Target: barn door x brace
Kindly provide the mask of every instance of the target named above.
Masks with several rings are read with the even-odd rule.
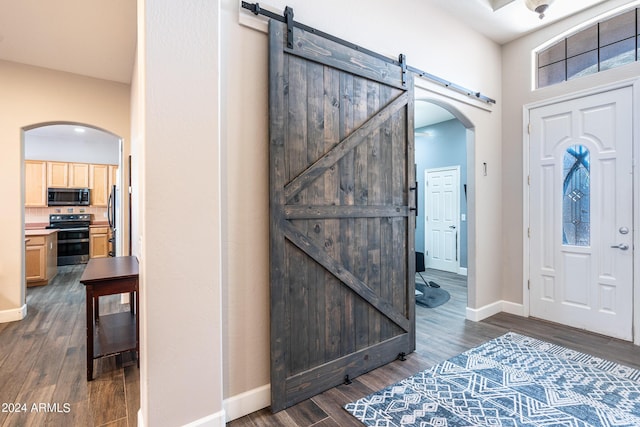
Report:
[[[399,59],[395,60],[326,33],[293,20],[294,13],[292,8],[287,6],[283,15],[279,15],[268,10],[260,8],[259,3],[251,3],[243,1],[242,7],[250,11],[256,15],[262,15],[286,24],[287,26],[287,46],[290,50],[294,48],[293,35],[293,28],[297,27],[302,30],[322,37],[333,41],[340,44],[375,57],[384,61],[401,67],[403,74],[403,86],[406,82],[405,76],[407,71],[412,72],[421,77],[449,89],[489,104],[496,104],[495,100],[479,92],[468,89],[439,77],[406,64],[406,58],[404,54],[399,55]]]

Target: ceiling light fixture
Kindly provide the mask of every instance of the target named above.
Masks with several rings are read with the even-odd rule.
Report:
[[[83,128],[78,127],[74,128],[74,130],[76,133],[84,133],[85,131],[85,129]]]
[[[553,2],[555,0],[525,0],[526,6],[532,11],[539,14],[539,19],[543,19],[545,15],[544,14],[549,7]]]

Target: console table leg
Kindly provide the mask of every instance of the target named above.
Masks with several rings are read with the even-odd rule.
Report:
[[[86,344],[87,358],[87,381],[92,381],[93,377],[93,355],[94,351],[93,346],[93,339],[94,333],[93,329],[94,325],[94,311],[93,302],[94,304],[93,290],[91,285],[86,285],[86,334],[87,340]]]

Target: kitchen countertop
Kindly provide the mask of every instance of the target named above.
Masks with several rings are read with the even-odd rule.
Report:
[[[25,228],[26,230],[33,229],[45,229],[50,224],[47,222],[45,223],[25,223]]]
[[[28,229],[26,230],[25,231],[25,236],[35,236],[48,235],[59,232],[59,229]]]

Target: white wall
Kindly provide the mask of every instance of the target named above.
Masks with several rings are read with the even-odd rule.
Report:
[[[219,3],[215,0],[155,0],[139,2],[139,50],[132,103],[136,120],[136,150],[142,161],[137,166],[141,197],[139,207],[140,229],[141,327],[141,423],[148,426],[222,425],[224,418],[222,407],[221,299],[220,168],[218,113],[219,97],[218,89]]]
[[[239,0],[221,0],[221,104],[223,211],[223,303],[224,391],[228,420],[269,405],[269,316],[268,117],[268,54],[266,33],[239,24]],[[296,20],[394,58],[403,53],[407,55],[409,64],[496,98],[498,103],[490,112],[423,90],[420,96],[436,98],[453,104],[476,125],[476,163],[489,162],[489,176],[475,175],[477,202],[475,218],[478,237],[470,251],[478,256],[469,278],[478,282],[469,301],[471,308],[481,307],[501,299],[501,177],[501,51],[499,46],[459,23],[456,19],[441,12],[427,2],[415,0],[387,1],[362,0],[313,2],[302,0],[260,2],[261,7],[273,6],[280,14],[286,5],[293,6]],[[481,171],[480,166],[469,170]]]
[[[535,91],[531,89],[532,73],[531,51],[551,39],[575,27],[612,9],[632,2],[625,0],[610,0],[584,12],[540,30],[503,46],[503,70],[504,79],[503,94],[503,146],[502,150],[503,172],[502,186],[503,198],[502,202],[503,232],[503,276],[502,280],[504,284],[503,299],[515,303],[523,303],[523,225],[523,128],[523,105],[549,99],[630,78],[636,78],[640,73],[640,63],[636,63],[540,89]]]
[[[129,115],[129,85],[122,84],[8,62],[0,60],[0,149],[0,201],[0,262],[0,322],[18,320],[24,316],[25,302],[24,269],[24,194],[23,163],[24,159],[23,130],[34,125],[58,121],[91,125],[124,137],[124,150],[128,153]]]

